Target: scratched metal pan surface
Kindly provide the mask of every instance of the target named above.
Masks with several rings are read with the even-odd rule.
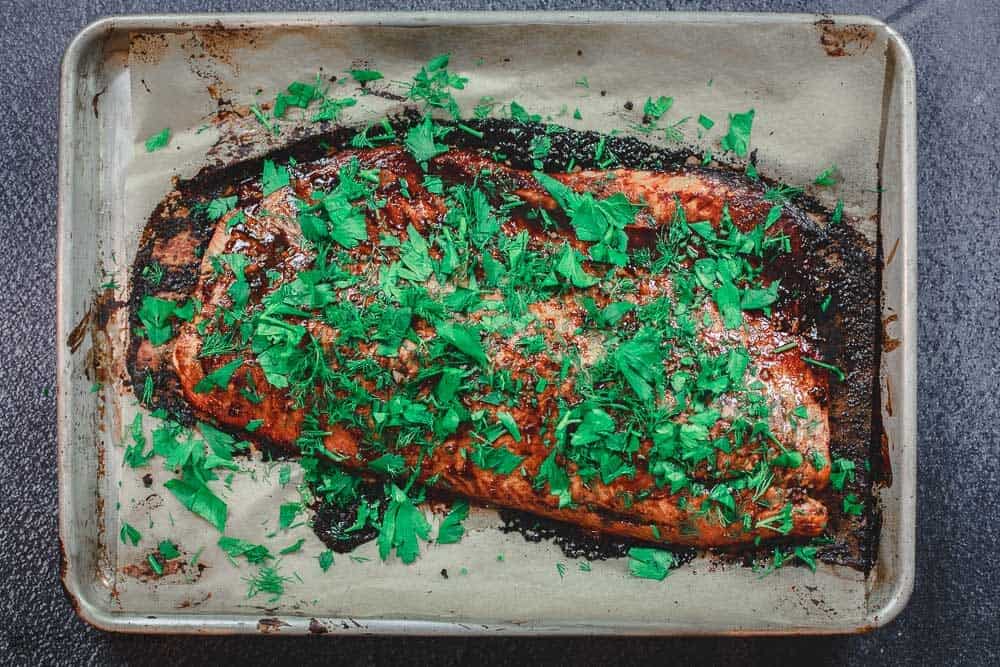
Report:
[[[866,17],[761,14],[617,13],[312,14],[145,16],[108,18],[86,27],[67,49],[62,66],[58,230],[58,423],[60,515],[64,586],[79,615],[92,625],[112,631],[168,633],[387,634],[537,634],[734,635],[862,632],[886,624],[905,606],[913,586],[915,505],[916,280],[915,103],[914,67],[907,47],[890,27]],[[741,94],[761,111],[780,90],[783,113],[805,126],[826,111],[810,109],[809,82],[836,81],[845,91],[874,89],[869,114],[837,119],[874,137],[873,196],[855,202],[879,227],[870,235],[882,245],[882,316],[886,329],[880,369],[882,425],[892,471],[891,483],[874,490],[881,513],[876,564],[867,576],[849,568],[822,564],[814,575],[805,568],[787,568],[765,579],[743,567],[700,558],[674,572],[662,585],[628,578],[623,561],[594,562],[591,572],[556,572],[556,563],[568,560],[551,543],[534,544],[496,530],[496,516],[487,510],[472,513],[468,537],[450,549],[429,549],[414,566],[339,558],[328,576],[269,605],[247,600],[241,574],[217,552],[206,548],[197,571],[155,584],[121,574],[128,555],[119,541],[118,507],[164,502],[157,496],[123,498],[121,449],[136,399],[119,385],[125,369],[119,354],[129,334],[108,312],[126,296],[128,269],[147,215],[128,210],[136,138],[148,129],[136,112],[130,58],[131,37],[209,31],[224,48],[228,35],[250,30],[258,35],[293,33],[318,45],[361,35],[367,50],[356,58],[378,64],[383,47],[397,61],[412,44],[414,71],[432,50],[503,42],[517,46],[512,66],[552,56],[552,40],[564,46],[586,39],[587,55],[637,77],[651,62],[662,71],[683,63],[683,74],[693,80],[724,80],[728,71],[756,71],[756,77]],[[784,159],[779,141],[760,132],[761,155],[776,178],[804,174],[800,151]],[[830,61],[804,58],[792,94],[778,59],[753,60],[797,46],[824,50]],[[281,40],[260,39],[251,47],[258,61],[288,57],[277,50]],[[220,48],[234,73],[240,66],[238,49]],[[685,53],[683,44],[716,43],[723,47]],[[586,71],[552,68],[571,80]],[[621,44],[632,44],[642,60],[630,59]],[[534,79],[536,90],[564,83]],[[857,75],[857,59],[876,58]],[[537,73],[529,68],[520,71],[527,81]],[[679,101],[687,91],[672,89]]]

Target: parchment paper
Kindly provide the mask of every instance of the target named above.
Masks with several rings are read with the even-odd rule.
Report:
[[[876,216],[879,142],[885,72],[884,37],[879,35],[848,57],[830,57],[817,31],[801,25],[761,24],[750,30],[694,22],[686,26],[604,25],[410,28],[358,27],[133,35],[130,63],[135,149],[128,173],[126,213],[136,240],[153,208],[172,189],[171,178],[193,176],[201,167],[226,158],[238,142],[258,154],[312,129],[292,109],[279,137],[270,136],[246,110],[250,104],[268,102],[291,81],[336,76],[331,95],[356,97],[360,104],[343,112],[343,123],[363,123],[399,109],[401,103],[362,93],[344,70],[365,66],[382,71],[387,79],[369,84],[372,90],[398,93],[424,62],[443,51],[452,53],[451,69],[469,77],[467,89],[455,93],[466,114],[485,95],[504,105],[514,98],[531,112],[576,129],[624,130],[641,119],[646,97],[673,96],[674,105],[663,121],[691,117],[682,128],[688,144],[715,151],[728,126],[727,114],[756,109],[750,148],[757,148],[761,174],[804,186],[831,163],[839,166],[843,182],[813,193],[830,206],[841,196],[850,214],[871,220]],[[293,461],[291,482],[280,488],[276,463],[241,462],[248,474],[236,474],[230,490],[218,481],[212,486],[229,504],[227,535],[265,544],[274,553],[304,537],[302,551],[282,557],[280,571],[293,578],[280,602],[269,604],[267,594],[247,600],[245,578],[256,570],[242,561],[234,567],[216,546],[220,533],[181,506],[161,484],[172,476],[155,458],[150,469],[122,468],[120,446],[108,450],[108,474],[120,476],[120,517],[144,533],[141,545],[113,547],[117,601],[122,610],[150,612],[180,608],[212,614],[248,608],[325,617],[479,618],[541,625],[554,620],[599,624],[619,617],[697,626],[725,608],[733,621],[755,627],[788,623],[820,625],[838,610],[864,608],[864,578],[852,570],[824,567],[814,576],[802,567],[780,571],[763,583],[748,569],[697,561],[674,572],[662,586],[629,577],[625,559],[594,563],[587,573],[550,543],[526,543],[519,534],[502,535],[494,512],[474,509],[460,545],[424,545],[415,565],[379,561],[374,543],[367,543],[322,574],[315,557],[325,548],[306,525],[278,532],[278,506],[299,499],[300,470]],[[175,542],[188,562],[196,552],[203,567],[145,582],[124,573],[145,559],[161,538]],[[147,154],[143,140],[168,126],[173,134],[168,148]],[[120,404],[122,430],[133,421],[135,401],[125,397]],[[706,114],[717,124],[699,137],[697,115]],[[222,107],[237,111],[221,124],[212,120]],[[147,488],[141,477],[151,470],[154,482]],[[754,604],[732,605],[734,599],[752,599]],[[156,419],[146,416],[147,434]],[[571,118],[578,107],[583,120]]]

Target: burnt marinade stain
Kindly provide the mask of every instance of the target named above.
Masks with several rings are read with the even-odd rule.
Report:
[[[376,538],[379,531],[368,524],[361,530],[347,532],[357,519],[358,505],[342,507],[332,503],[316,502],[313,506],[315,512],[312,522],[313,531],[328,548],[337,553],[347,553],[352,551],[358,546]],[[381,514],[385,494],[381,494],[381,486],[374,483],[366,482],[361,485],[359,492],[359,500],[369,503],[377,503]]]
[[[774,262],[768,271],[781,280],[780,305],[795,321],[782,323],[793,326],[814,326],[823,359],[843,369],[848,380],[840,384],[832,376],[828,403],[831,429],[831,453],[854,461],[857,480],[844,491],[857,493],[867,503],[864,517],[845,516],[841,503],[843,494],[829,490],[813,494],[830,508],[829,533],[836,541],[820,549],[819,559],[869,570],[876,550],[879,516],[872,500],[871,485],[881,477],[879,450],[881,430],[877,375],[880,339],[879,313],[880,267],[871,243],[848,224],[827,224],[831,214],[809,196],[800,196],[785,211],[794,221],[798,244],[793,253]],[[204,208],[213,198],[256,190],[264,159],[283,161],[294,156],[298,162],[292,174],[306,174],[312,162],[322,160],[333,151],[345,149],[359,128],[336,126],[307,137],[295,137],[290,144],[269,154],[231,164],[206,167],[190,180],[178,180],[175,191],[159,205],[147,222],[130,276],[129,326],[139,328],[138,310],[144,295],[157,293],[190,294],[196,284],[202,256],[216,225],[206,217]],[[533,170],[532,140],[545,134],[551,141],[551,152],[541,161],[544,171],[563,171],[572,163],[583,169],[598,168],[598,146],[604,141],[603,156],[614,155],[614,167],[655,170],[684,169],[728,183],[746,185],[746,176],[736,167],[702,167],[700,155],[689,149],[655,147],[634,136],[608,136],[596,132],[565,129],[552,133],[544,123],[523,123],[505,119],[469,120],[463,122],[484,136],[478,136],[453,127],[443,142],[453,147],[479,150],[503,157],[514,168]],[[528,540],[553,539],[567,555],[578,554],[590,558],[617,557],[639,542],[607,537],[595,538],[576,527],[512,510],[502,510],[503,530],[521,532]],[[354,522],[354,512],[323,505],[316,508],[315,531],[332,550],[349,550],[376,535],[372,528],[347,535],[343,531]],[[151,286],[142,276],[142,269],[151,262],[154,245],[186,232],[197,242],[195,252],[186,265],[170,267],[159,286]],[[180,394],[179,383],[169,364],[151,373],[156,387],[150,408],[162,407],[183,423],[190,425],[197,419]],[[137,356],[141,340],[132,336],[126,365],[138,396],[147,371],[139,366]],[[413,109],[389,120],[401,143],[407,129],[420,117]],[[278,458],[289,454],[264,442],[261,448]],[[745,558],[768,553],[768,548],[741,554]],[[819,305],[830,295],[831,306],[824,312]],[[777,182],[761,177],[761,190]]]
[[[519,511],[501,508],[498,513],[502,523],[498,528],[503,533],[519,533],[526,541],[535,543],[550,539],[568,558],[581,558],[589,560],[604,560],[624,557],[632,547],[649,546],[645,542],[586,530],[577,526]],[[697,550],[685,546],[673,549],[678,565],[689,562],[696,556]]]

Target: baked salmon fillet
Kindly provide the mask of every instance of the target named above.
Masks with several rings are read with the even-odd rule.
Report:
[[[516,170],[474,151],[448,150],[419,163],[401,146],[339,151],[328,158],[284,168],[266,162],[264,178],[231,191],[238,203],[220,217],[201,264],[194,314],[167,347],[184,399],[201,419],[292,452],[320,453],[334,465],[382,477],[422,484],[492,505],[522,510],[610,534],[656,542],[704,547],[736,547],[764,540],[819,536],[827,525],[827,507],[809,495],[828,486],[830,466],[826,371],[809,361],[819,356],[811,332],[796,319],[794,298],[781,288],[781,266],[796,260],[800,219],[763,198],[763,187],[719,172],[690,168],[658,172],[622,169],[551,174]]]

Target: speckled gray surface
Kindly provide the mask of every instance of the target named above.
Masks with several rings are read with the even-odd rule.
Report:
[[[1000,660],[1000,569],[997,564],[1000,511],[995,499],[1000,477],[1000,191],[995,137],[1000,136],[1000,82],[994,49],[1000,40],[1000,5],[994,0],[856,1],[760,0],[592,3],[526,2],[522,0],[483,2],[253,2],[170,0],[136,2],[93,0],[71,4],[8,1],[2,11],[0,74],[0,257],[0,313],[0,441],[0,661],[21,664],[79,664],[240,662],[448,664],[493,662],[603,664],[640,662],[707,663],[785,662],[804,658],[812,664],[998,664]],[[908,40],[917,61],[919,102],[919,339],[919,515],[916,588],[908,608],[892,625],[868,636],[832,638],[667,640],[571,640],[173,638],[112,636],[91,629],[76,618],[60,587],[56,516],[54,368],[55,360],[55,294],[56,108],[59,58],[71,37],[89,21],[107,14],[200,10],[568,8],[865,12],[888,20]]]

